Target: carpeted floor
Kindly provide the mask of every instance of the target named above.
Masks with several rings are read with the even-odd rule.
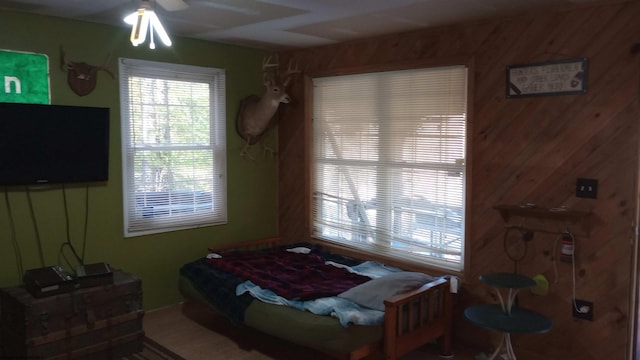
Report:
[[[149,338],[145,337],[143,341],[143,351],[126,357],[122,358],[122,360],[187,360],[182,357],[174,353],[168,349]]]

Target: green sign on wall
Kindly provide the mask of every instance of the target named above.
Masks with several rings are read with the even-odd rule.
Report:
[[[5,50],[0,50],[0,102],[27,103],[50,104],[49,83],[49,73],[48,56],[43,54],[38,54]]]

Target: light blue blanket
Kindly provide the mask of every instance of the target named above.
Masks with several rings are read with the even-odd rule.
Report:
[[[247,280],[236,287],[236,295],[240,295],[248,292],[254,297],[264,302],[279,305],[289,306],[299,310],[305,310],[318,315],[329,315],[337,318],[342,326],[346,327],[350,324],[361,325],[377,325],[382,324],[384,317],[384,312],[360,306],[350,301],[336,296],[328,297],[305,301],[289,300],[278,295],[270,290],[262,288]],[[328,262],[334,265],[348,268],[350,271],[373,278],[377,278],[388,274],[403,270],[396,268],[387,266],[381,263],[374,261],[367,261],[355,266],[350,267],[340,264]]]

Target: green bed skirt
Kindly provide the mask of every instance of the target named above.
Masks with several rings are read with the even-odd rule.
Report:
[[[361,347],[381,340],[383,335],[383,325],[373,326],[352,325],[347,327],[342,326],[338,319],[328,316],[317,315],[285,306],[265,303],[254,299],[244,313],[244,325],[270,335],[278,337],[299,345],[307,346],[323,352],[345,354]],[[205,297],[197,291],[188,278],[180,275],[179,282],[179,288],[182,294],[186,299],[202,303],[220,314],[220,311],[207,301]]]

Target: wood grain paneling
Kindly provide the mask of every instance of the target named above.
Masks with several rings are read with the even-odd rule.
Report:
[[[554,327],[548,334],[514,336],[513,341],[519,360],[574,359],[578,360],[627,359],[629,344],[636,342],[628,335],[631,324],[631,275],[633,259],[638,163],[640,56],[630,50],[640,39],[640,1],[607,1],[588,5],[547,9],[509,18],[430,29],[284,53],[282,58],[295,58],[309,77],[431,62],[442,64],[451,59],[465,59],[472,65],[473,92],[470,103],[469,146],[470,175],[467,224],[467,266],[464,273],[464,289],[459,298],[461,311],[467,304],[495,301],[495,295],[477,280],[480,274],[499,271],[512,271],[514,266],[503,247],[504,222],[493,205],[531,202],[544,207],[568,206],[574,209],[590,211],[589,235],[576,238],[575,293],[578,298],[595,302],[595,321],[573,319],[571,309],[574,287],[572,265],[555,261],[553,255],[559,251],[558,236],[547,233],[536,233],[533,240],[526,244],[527,255],[517,264],[518,272],[528,275],[544,274],[550,281],[549,295],[538,296],[526,291],[519,296],[520,305],[539,311],[552,319]],[[287,108],[279,122],[279,230],[282,237],[289,240],[303,240],[309,237],[310,177],[309,173],[310,93],[309,82],[298,81],[291,92],[297,101]],[[588,89],[586,94],[507,99],[505,95],[505,66],[512,64],[522,64],[584,56],[588,59]],[[456,317],[457,340],[489,348],[498,341],[498,335],[470,326],[459,313]],[[575,198],[575,181],[579,176],[599,180],[598,199]],[[512,218],[511,223],[559,232],[578,225],[546,220]]]

